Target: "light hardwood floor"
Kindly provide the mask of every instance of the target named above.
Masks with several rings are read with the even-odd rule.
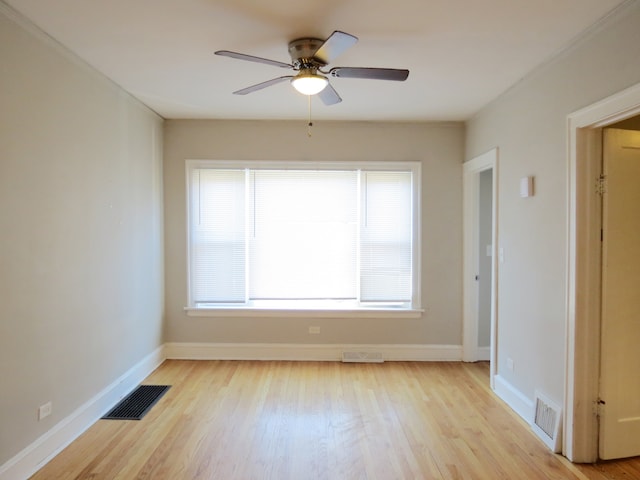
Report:
[[[488,389],[488,364],[400,362],[377,364],[345,364],[337,362],[168,361],[162,364],[144,383],[173,385],[142,421],[100,420],[35,475],[31,479],[136,479],[173,480],[210,479],[237,480],[254,479],[301,480],[324,479],[447,479],[495,480],[500,479],[640,479],[640,460],[594,465],[573,465],[561,456],[552,454],[523,421]]]

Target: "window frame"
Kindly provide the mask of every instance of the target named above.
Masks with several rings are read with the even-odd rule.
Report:
[[[421,200],[422,196],[421,163],[417,161],[274,161],[250,160],[221,160],[189,159],[185,161],[186,243],[187,305],[184,309],[189,317],[275,317],[350,318],[416,318],[421,316],[423,312],[421,294]],[[344,308],[274,308],[244,305],[196,306],[192,298],[191,257],[191,245],[192,223],[191,198],[192,192],[191,185],[192,171],[199,168],[234,169],[326,170],[412,171],[412,296],[410,308],[385,307],[381,306],[369,307],[363,306]]]

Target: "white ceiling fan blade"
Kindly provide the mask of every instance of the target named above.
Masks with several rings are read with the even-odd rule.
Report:
[[[271,65],[283,68],[293,68],[293,65],[282,62],[277,61],[255,56],[240,53],[224,50],[214,52],[216,55],[228,57],[241,60],[249,61]]]
[[[330,70],[329,75],[340,78],[349,78],[372,79],[398,81],[403,81],[407,79],[409,74],[409,70],[403,69],[376,68],[356,67],[335,67]]]
[[[312,56],[319,61],[326,65],[336,58],[349,48],[356,44],[359,38],[344,32],[338,31],[334,31]]]
[[[322,91],[317,94],[321,101],[326,105],[333,105],[341,102],[342,100],[336,90],[329,83]]]
[[[233,92],[233,94],[240,95],[245,95],[265,88],[285,81],[294,77],[292,76],[282,76],[263,82],[253,85],[237,91]]]

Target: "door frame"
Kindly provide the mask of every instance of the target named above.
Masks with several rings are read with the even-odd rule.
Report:
[[[495,148],[463,164],[463,230],[464,234],[463,255],[463,361],[469,362],[478,361],[478,283],[475,278],[478,273],[478,266],[480,253],[478,241],[479,233],[479,211],[477,202],[480,188],[480,173],[487,170],[492,169],[492,252],[491,269],[492,273],[491,286],[491,315],[490,378],[491,388],[494,384],[496,360],[497,304],[497,283],[498,276],[497,265],[498,223],[497,219],[498,205],[498,149]]]
[[[568,137],[568,197],[567,275],[565,389],[563,428],[563,454],[572,461],[582,463],[595,462],[598,458],[598,423],[596,413],[598,393],[600,354],[600,306],[601,292],[600,288],[601,270],[600,257],[601,201],[595,190],[596,181],[601,171],[602,128],[609,125],[640,114],[640,83],[568,115],[567,119]]]

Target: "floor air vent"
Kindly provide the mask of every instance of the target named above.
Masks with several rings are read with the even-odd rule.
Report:
[[[382,353],[378,352],[354,351],[344,351],[342,354],[342,361],[345,362],[377,363],[385,362],[383,358]]]
[[[141,385],[121,401],[112,409],[108,413],[102,417],[102,419],[123,420],[141,420],[170,387],[166,385]]]
[[[534,419],[532,427],[534,431],[545,443],[553,452],[558,453],[561,451],[561,409],[547,397],[538,391],[535,391],[535,406]]]

